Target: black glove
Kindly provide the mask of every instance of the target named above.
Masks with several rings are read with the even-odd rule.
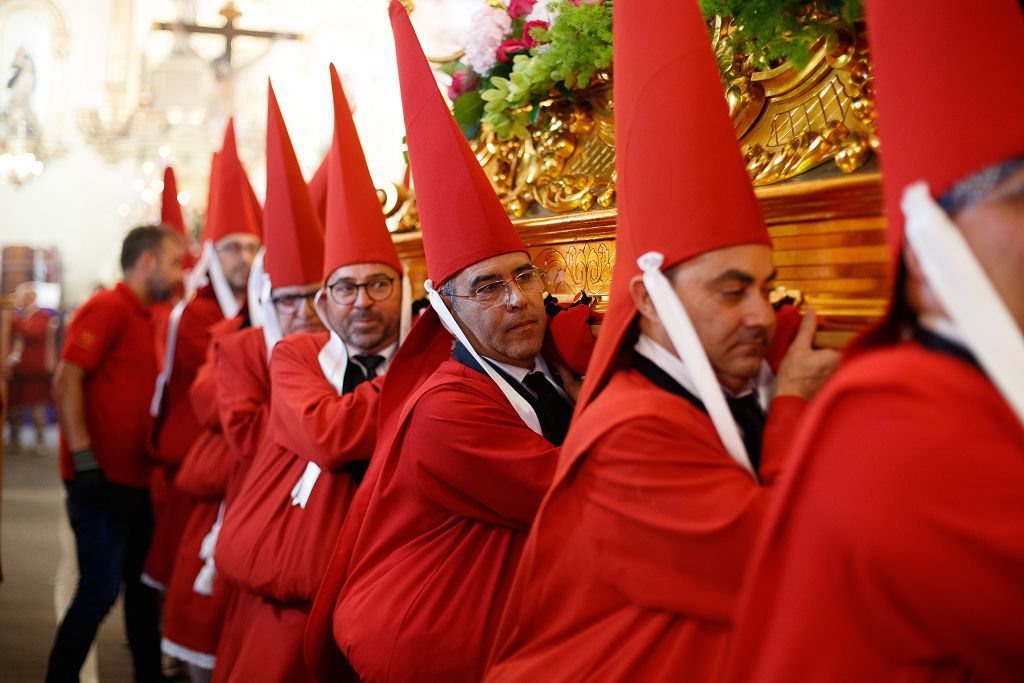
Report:
[[[91,448],[75,451],[72,455],[75,461],[76,477],[75,489],[77,501],[81,504],[90,507],[104,507],[108,502],[108,494],[109,484],[103,472],[95,461],[94,455]]]

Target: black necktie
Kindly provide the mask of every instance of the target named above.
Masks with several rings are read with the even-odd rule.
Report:
[[[385,361],[384,357],[380,355],[365,355],[357,354],[352,357],[361,368],[367,380],[371,380],[377,376],[377,371]]]
[[[756,473],[759,469],[763,433],[766,419],[755,392],[740,398],[726,397],[731,412],[742,432],[743,441],[746,448],[753,468]]]
[[[351,361],[346,369],[343,387],[343,393],[350,393],[359,385],[376,377],[378,370],[385,361],[384,357],[380,355],[365,355],[357,354],[350,357]],[[368,468],[369,461],[350,461],[346,466],[354,481],[358,486],[362,481]]]
[[[544,436],[555,445],[561,446],[565,438],[573,412],[573,406],[560,395],[555,387],[541,371],[535,371],[528,374],[523,381],[524,386],[535,395],[539,409],[538,416]]]

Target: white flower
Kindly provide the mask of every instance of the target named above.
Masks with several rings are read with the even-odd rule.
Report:
[[[486,6],[474,13],[471,22],[473,29],[466,46],[464,61],[477,73],[483,75],[487,74],[494,66],[497,61],[497,49],[510,33],[512,20],[505,10]]]
[[[527,22],[536,20],[545,21],[550,25],[553,24],[558,12],[549,10],[548,7],[550,0],[538,0],[532,11],[526,18]]]

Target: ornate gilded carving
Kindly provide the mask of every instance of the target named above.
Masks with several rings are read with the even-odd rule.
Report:
[[[534,255],[532,261],[539,268],[544,271],[549,292],[559,298],[571,299],[579,292],[602,296],[607,294],[610,284],[615,252],[613,243],[605,242],[596,242],[544,248]]]

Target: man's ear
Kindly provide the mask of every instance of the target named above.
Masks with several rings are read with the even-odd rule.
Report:
[[[153,250],[146,250],[141,253],[137,265],[140,269],[147,274],[155,270],[158,259],[157,251]]]
[[[646,318],[658,319],[658,317],[645,285],[641,274],[637,274],[629,281],[629,290],[634,304],[639,313]]]

